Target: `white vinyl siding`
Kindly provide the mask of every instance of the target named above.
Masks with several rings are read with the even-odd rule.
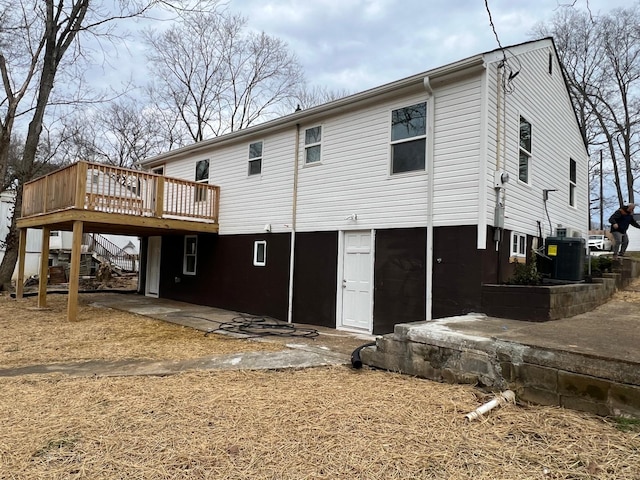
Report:
[[[220,187],[219,233],[223,235],[232,234],[244,234],[262,232],[265,224],[271,224],[273,233],[290,231],[292,206],[293,176],[295,152],[295,126],[267,136],[263,142],[264,154],[268,145],[268,168],[263,169],[261,175],[247,176],[247,166],[248,144],[261,140],[242,138],[236,143],[215,148],[202,153],[199,157],[184,158],[167,163],[165,175],[170,176],[191,179],[195,161],[204,158],[210,158],[210,184]],[[260,181],[259,188],[256,188],[256,180]]]
[[[526,46],[510,49],[519,59],[523,67],[513,82],[513,92],[507,96],[505,153],[503,167],[510,175],[512,180],[506,186],[505,229],[521,232],[533,236],[539,236],[538,224],[541,228],[543,237],[549,235],[549,222],[554,230],[559,225],[578,229],[586,234],[588,227],[587,194],[588,158],[560,69],[554,56],[552,74],[549,74],[549,57],[551,42],[548,47],[532,49]],[[521,116],[532,124],[533,143],[532,148],[534,157],[529,170],[529,185],[518,181],[519,151],[519,124]],[[489,58],[487,67],[490,99],[488,105],[489,138],[496,138],[496,88],[497,66],[503,58],[497,52],[493,58]],[[492,176],[496,165],[496,145],[494,141],[488,143],[487,157],[489,164],[486,187],[487,199],[486,213],[489,225],[493,224],[495,193]],[[567,179],[567,158],[576,160],[576,182],[575,197],[578,209],[567,209],[569,194],[569,183]],[[543,189],[550,190],[546,204],[549,218],[543,200]]]
[[[496,192],[492,185],[496,167],[509,173],[512,180],[506,186],[505,229],[537,237],[539,225],[543,225],[543,236],[549,228],[542,200],[542,189],[557,190],[549,193],[548,208],[553,226],[562,225],[587,231],[587,157],[556,58],[550,75],[548,67],[551,41],[511,47],[523,67],[513,82],[514,89],[506,98],[506,118],[504,124],[497,117],[497,66],[502,59],[499,51],[486,54],[486,68],[462,77],[433,82],[433,97],[420,86],[396,96],[323,114],[322,118],[301,122],[297,140],[295,125],[289,125],[274,132],[242,136],[221,145],[216,144],[189,157],[166,162],[166,175],[192,179],[196,160],[211,159],[209,183],[220,187],[220,235],[262,232],[265,224],[271,224],[274,232],[291,232],[295,168],[298,174],[296,231],[423,227],[427,225],[428,169],[402,174],[390,174],[391,111],[426,101],[428,123],[426,165],[433,168],[433,222],[436,227],[483,224],[493,225]],[[518,181],[519,149],[519,122],[521,116],[531,123],[535,142],[528,185]],[[259,141],[268,146],[268,170],[264,169],[260,176],[247,176],[247,144]],[[305,130],[321,125],[321,166],[305,169]],[[567,175],[567,158],[576,160],[575,209],[566,209],[569,197]],[[499,121],[502,134],[496,139]]]
[[[482,88],[481,77],[478,75],[439,89],[435,90],[434,154],[434,226],[461,225],[472,225],[477,223],[478,216],[480,183],[479,179]]]
[[[390,176],[390,149],[389,145],[391,111],[401,107],[427,101],[427,95],[423,92],[395,101],[389,101],[323,120],[322,137],[322,168],[304,168],[304,158],[300,159],[297,208],[297,231],[322,231],[349,228],[367,229],[425,225],[426,217],[427,182],[425,172],[413,172],[409,175]],[[304,146],[304,127],[300,133],[301,157]],[[346,219],[353,214],[357,214],[357,222]]]

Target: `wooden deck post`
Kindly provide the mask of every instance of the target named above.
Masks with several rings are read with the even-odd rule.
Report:
[[[83,222],[78,220],[73,222],[73,235],[71,257],[71,266],[69,276],[68,298],[67,317],[69,321],[75,321],[77,318],[77,313],[78,295],[80,268],[82,241],[83,229]]]
[[[48,268],[50,236],[50,228],[46,226],[42,228],[42,248],[40,262],[39,277],[38,300],[38,307],[42,308],[46,307],[46,300],[48,277]]]
[[[76,169],[75,199],[75,208],[80,209],[84,209],[86,200],[87,183],[88,165],[86,162],[81,161],[76,164],[77,170]]]
[[[162,218],[164,213],[164,198],[165,182],[163,176],[155,177],[156,186],[155,187],[155,196],[154,215],[158,218]]]
[[[16,298],[22,298],[24,289],[24,273],[25,267],[26,249],[26,245],[27,229],[23,228],[24,229],[19,229],[19,236],[18,271],[18,275],[16,285]]]

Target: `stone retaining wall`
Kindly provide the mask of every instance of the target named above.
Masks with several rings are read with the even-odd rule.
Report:
[[[616,290],[629,284],[632,280],[640,275],[640,262],[625,258],[614,273],[605,273],[602,278],[594,278],[592,283],[534,286],[512,285],[497,285],[487,284],[482,286],[482,311],[489,316],[529,321],[547,321],[570,317],[590,311],[607,302]]]

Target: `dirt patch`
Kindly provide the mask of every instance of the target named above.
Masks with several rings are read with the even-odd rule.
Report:
[[[58,375],[0,378],[0,479],[303,479],[640,479],[640,439],[633,421],[624,425],[632,431],[621,431],[621,425],[610,420],[553,407],[510,405],[492,411],[481,421],[467,422],[463,416],[491,398],[470,386],[447,385],[382,371],[336,367],[286,371],[190,372],[166,377],[74,378]],[[81,304],[77,323],[65,321],[66,297],[48,297],[51,310],[36,310],[33,298],[19,301],[0,298],[0,355],[2,366],[85,359],[155,358],[187,358],[220,353],[270,348],[268,344],[210,335],[140,316]]]

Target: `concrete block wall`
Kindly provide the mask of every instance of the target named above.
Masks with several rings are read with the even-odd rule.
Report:
[[[394,333],[377,338],[376,346],[363,349],[361,353],[363,364],[446,383],[473,384],[493,390],[512,389],[519,400],[544,405],[554,405],[601,415],[626,416],[640,418],[640,370],[639,365],[547,348],[533,347],[512,342],[454,334],[442,335],[437,329],[429,331],[428,322],[397,325]]]
[[[630,258],[624,258],[618,263],[614,263],[614,273],[606,273],[600,278],[594,278],[591,283],[586,283],[559,285],[526,286],[520,285],[498,285],[488,284],[482,286],[482,311],[489,316],[519,320],[542,322],[575,316],[590,311],[607,302],[618,288],[624,288],[640,275],[640,261]]]

